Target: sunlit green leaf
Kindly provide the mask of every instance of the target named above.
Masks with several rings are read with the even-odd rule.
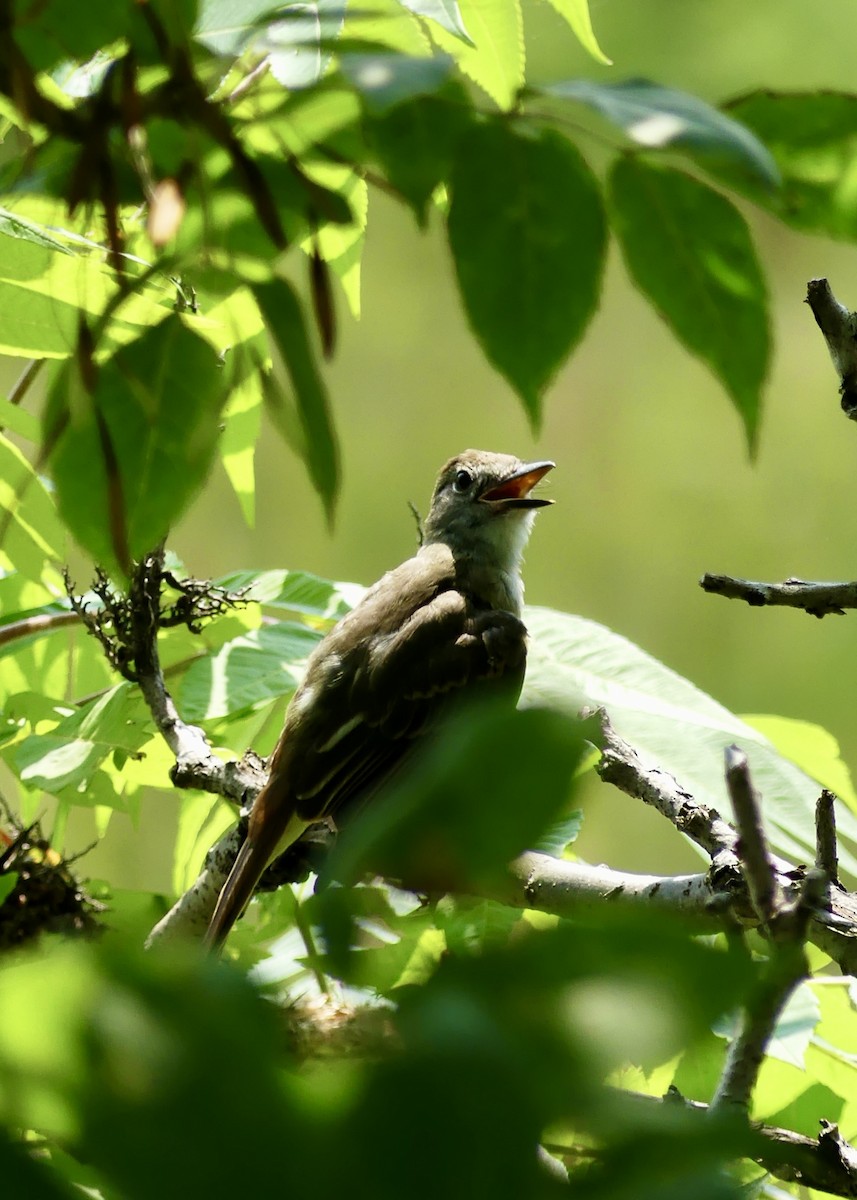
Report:
[[[65,554],[66,539],[51,496],[29,462],[15,445],[0,434],[0,549],[17,571],[34,580],[42,579],[47,561],[62,561]]]
[[[621,636],[590,620],[531,606],[524,617],[531,637],[523,701],[532,704],[549,704],[574,714],[584,707],[604,707],[620,735],[635,747],[646,766],[660,765],[698,800],[728,817],[730,810],[724,779],[723,752],[728,745],[737,744],[747,753],[755,786],[761,794],[764,821],[773,849],[796,862],[815,862],[815,804],[819,785],[786,758],[763,736],[682,677]],[[857,875],[857,820],[847,809],[839,810],[840,862],[851,875]]]
[[[588,0],[549,0],[550,4],[568,24],[581,44],[596,61],[606,65],[612,65],[611,61],[602,51],[595,36],[592,26]]]
[[[217,654],[193,663],[184,676],[179,692],[181,710],[188,720],[203,720],[221,717],[269,702],[273,698],[290,696],[299,682],[307,659],[320,638],[321,634],[295,622],[280,622],[243,635],[226,644]]]
[[[224,467],[238,499],[246,523],[252,527],[255,519],[255,447],[261,424],[262,392],[258,372],[253,372],[231,392],[224,411],[224,429],[219,448]]]
[[[547,130],[536,136],[518,132],[496,120],[476,128],[460,142],[453,174],[449,234],[459,285],[468,318],[490,361],[501,371],[522,398],[532,423],[539,425],[542,393],[580,338],[597,305],[605,248],[605,224],[598,184],[576,148],[558,134]]]
[[[742,714],[742,718],[771,742],[783,756],[793,762],[825,788],[829,789],[857,814],[857,796],[848,766],[842,758],[837,740],[828,730],[809,722],[773,715],[750,715]]]
[[[749,446],[755,449],[761,405],[761,390],[769,367],[770,339],[767,290],[746,223],[736,208],[723,196],[687,175],[622,157],[611,172],[610,191],[615,227],[629,272],[634,281],[685,346],[709,365],[727,390],[743,421]]]
[[[501,109],[510,109],[524,81],[525,53],[522,16],[519,0],[460,0],[460,14],[472,42],[468,44],[456,36],[433,24],[431,28],[432,37],[439,47],[454,58],[461,70],[482,88]]]

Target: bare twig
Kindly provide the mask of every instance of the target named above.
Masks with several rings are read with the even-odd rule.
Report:
[[[838,885],[838,862],[836,836],[835,795],[827,789],[823,789],[816,804],[816,867],[823,872],[830,883]]]
[[[13,641],[35,635],[41,635],[66,626],[79,624],[81,620],[77,612],[60,612],[39,614],[16,621],[0,628],[0,647]]]
[[[739,747],[732,745],[725,750],[725,775],[739,833],[739,840],[736,847],[739,856],[753,906],[762,924],[768,923],[777,911],[781,903],[775,868],[769,854],[761,818],[760,799],[753,786],[746,755]]]
[[[846,609],[857,608],[857,581],[843,582],[806,581],[792,577],[780,583],[772,583],[746,580],[724,575],[706,573],[700,581],[700,585],[707,593],[746,601],[751,607],[782,606],[801,609],[818,618],[828,615],[844,615]]]
[[[857,417],[857,314],[851,312],[836,299],[827,280],[822,278],[810,280],[807,285],[806,300],[824,337],[835,368],[840,378],[840,392],[843,411],[852,419]]]

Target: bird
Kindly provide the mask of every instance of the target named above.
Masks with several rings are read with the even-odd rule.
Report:
[[[459,700],[499,693],[515,706],[523,684],[528,634],[521,618],[523,605],[522,558],[537,510],[553,502],[532,492],[555,464],[551,461],[523,461],[512,455],[470,449],[450,459],[439,472],[417,554],[383,576],[318,644],[287,710],[283,729],[269,762],[268,778],[252,806],[245,838],[216,903],[204,941],[212,951],[220,948],[249,901],[266,865],[296,842],[310,825],[324,821],[337,831],[346,817],[372,798]]]

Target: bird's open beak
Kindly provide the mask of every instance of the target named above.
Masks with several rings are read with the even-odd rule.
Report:
[[[556,464],[551,461],[522,464],[519,470],[499,484],[488,489],[479,496],[481,501],[499,504],[503,509],[512,508],[536,508],[553,504],[552,500],[531,496],[530,492]]]

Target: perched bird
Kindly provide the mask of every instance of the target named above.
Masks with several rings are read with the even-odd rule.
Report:
[[[423,543],[416,555],[382,577],[320,643],[309,660],[305,676],[288,709],[284,728],[269,763],[269,777],[252,808],[247,836],[220,895],[206,935],[206,944],[219,947],[247,904],[268,862],[295,842],[310,824],[326,820],[334,826],[381,787],[420,739],[434,727],[455,699],[504,690],[514,705],[522,687],[526,657],[526,630],[520,618],[523,604],[521,560],[537,509],[552,502],[532,495],[532,489],[555,464],[549,461],[523,462],[509,455],[469,450],[449,460],[440,472],[425,525]]]

